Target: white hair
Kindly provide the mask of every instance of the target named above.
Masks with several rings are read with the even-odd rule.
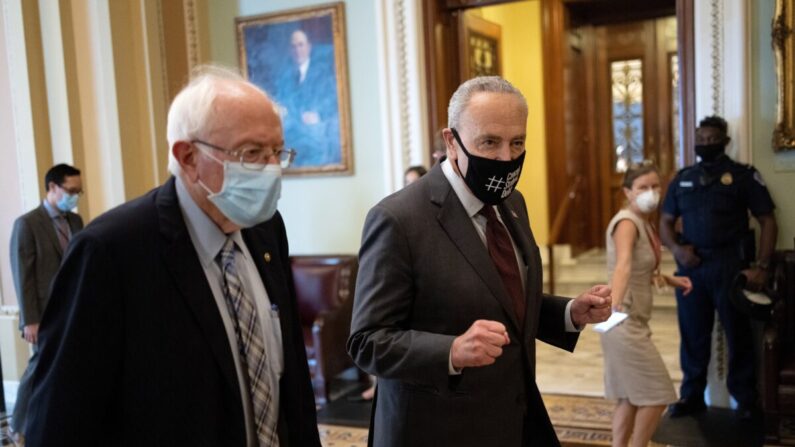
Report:
[[[175,97],[170,106],[167,118],[168,164],[168,170],[176,176],[180,171],[179,163],[173,155],[172,150],[173,145],[179,141],[191,141],[202,137],[203,133],[215,117],[214,103],[221,89],[220,85],[225,82],[235,82],[250,85],[270,99],[264,91],[241,76],[237,70],[219,65],[200,65],[192,70],[190,80]],[[274,110],[278,111],[274,103]]]
[[[483,76],[470,79],[460,85],[451,98],[448,107],[448,128],[455,128],[458,126],[461,114],[464,110],[472,97],[477,93],[483,92],[500,93],[505,93],[517,96],[520,100],[525,112],[528,108],[526,100],[522,93],[508,81],[501,77],[497,76]]]

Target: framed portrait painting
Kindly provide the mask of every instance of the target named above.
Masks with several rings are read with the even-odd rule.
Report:
[[[795,38],[793,31],[795,27],[795,9],[792,0],[776,0],[775,13],[772,25],[772,40],[776,66],[778,99],[777,110],[777,121],[773,136],[773,148],[775,152],[791,151],[795,150]]]
[[[344,3],[330,4],[236,19],[237,37],[241,70],[246,78],[266,91],[276,103],[281,114],[286,147],[296,150],[297,154],[292,166],[284,171],[286,175],[327,174],[349,174],[353,173],[350,131],[350,118],[344,24]]]

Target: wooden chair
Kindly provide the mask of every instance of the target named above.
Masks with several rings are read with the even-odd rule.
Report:
[[[762,370],[762,403],[765,416],[765,429],[767,442],[780,442],[782,421],[795,421],[795,251],[790,250],[775,252],[773,265],[774,283],[778,298],[770,322],[766,325],[764,335],[764,354]]]

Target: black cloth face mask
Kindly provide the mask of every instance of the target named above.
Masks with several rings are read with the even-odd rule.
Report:
[[[713,143],[715,144],[695,145],[695,153],[700,157],[703,162],[711,162],[716,160],[720,155],[724,153],[725,149],[725,144],[721,143]]]
[[[463,180],[475,196],[485,204],[490,205],[498,205],[513,192],[520,176],[526,151],[516,159],[507,161],[495,160],[472,155],[465,147],[455,129],[451,127],[451,132],[468,159],[468,168]],[[462,171],[459,164],[459,171]]]

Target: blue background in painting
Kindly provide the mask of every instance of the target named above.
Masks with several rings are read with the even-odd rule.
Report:
[[[251,25],[244,28],[244,39],[249,80],[262,88],[275,99],[281,109],[285,138],[285,145],[296,149],[298,153],[292,168],[309,168],[341,163],[341,155],[338,100],[331,19],[329,15],[309,19],[278,23]],[[302,29],[308,36],[312,45],[310,65],[303,83],[298,83],[298,70],[291,56],[290,43],[292,32]],[[302,117],[308,112],[315,112],[321,120],[315,124],[305,124]]]

